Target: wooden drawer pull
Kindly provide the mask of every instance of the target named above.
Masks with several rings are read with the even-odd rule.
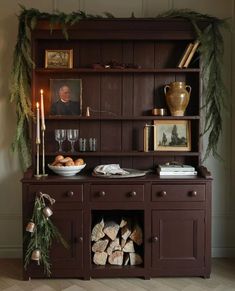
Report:
[[[68,191],[67,194],[68,197],[73,197],[74,196],[74,192],[72,191]]]
[[[159,192],[159,194],[158,195],[162,197],[166,196],[167,194],[167,192],[163,190],[164,191]]]
[[[197,191],[192,191],[191,194],[191,196],[195,197],[196,195],[197,197]]]
[[[104,197],[106,194],[106,192],[104,191],[100,191],[99,194],[100,197]]]
[[[137,192],[135,191],[131,191],[129,195],[131,197],[135,197],[137,194]]]
[[[153,238],[153,242],[158,242],[158,237],[156,236],[154,237]]]

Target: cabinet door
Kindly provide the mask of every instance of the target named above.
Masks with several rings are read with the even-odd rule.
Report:
[[[71,269],[77,270],[69,274],[73,275],[80,275],[81,271],[83,268],[83,231],[82,224],[83,226],[82,211],[80,210],[56,210],[53,215],[53,221],[56,226],[62,235],[69,245],[67,250],[62,244],[55,241],[52,246],[51,251],[52,275],[53,277],[53,270],[55,270],[54,274],[60,274],[66,276],[67,273],[71,272]]]
[[[204,243],[205,237],[204,214],[204,210],[189,211],[191,210],[159,210],[161,211],[154,210],[152,214],[152,268],[156,268],[161,269],[161,273],[167,272],[168,268],[172,270],[178,270],[181,268],[196,268],[204,266]]]

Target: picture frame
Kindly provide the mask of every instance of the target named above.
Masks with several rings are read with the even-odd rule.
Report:
[[[80,79],[50,79],[50,115],[77,115],[81,116],[82,112],[82,80]]]
[[[154,120],[154,150],[157,151],[191,151],[191,122],[188,120]]]
[[[73,68],[73,49],[68,49],[56,50],[48,49],[46,50],[45,51],[45,68],[62,69],[69,69]]]

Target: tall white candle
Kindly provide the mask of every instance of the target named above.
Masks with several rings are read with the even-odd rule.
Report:
[[[39,102],[36,102],[36,144],[40,144],[40,126],[39,111]]]
[[[44,108],[44,102],[43,91],[41,88],[40,92],[41,96],[41,126],[42,130],[45,130],[45,123]]]

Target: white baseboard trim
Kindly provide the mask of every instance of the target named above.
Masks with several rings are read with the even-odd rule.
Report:
[[[22,247],[20,246],[5,246],[1,245],[0,248],[0,258],[22,258]]]
[[[227,248],[217,247],[219,248],[214,247],[216,248],[212,248],[212,257],[215,258],[234,258],[235,256],[235,247]]]

